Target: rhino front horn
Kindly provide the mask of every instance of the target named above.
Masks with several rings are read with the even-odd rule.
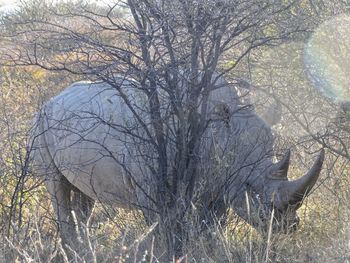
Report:
[[[311,190],[315,184],[320,174],[322,167],[324,159],[324,149],[321,149],[320,153],[309,172],[302,177],[296,180],[283,182],[281,190],[283,189],[287,195],[288,203],[289,205],[293,205],[300,204],[303,200],[308,194]]]

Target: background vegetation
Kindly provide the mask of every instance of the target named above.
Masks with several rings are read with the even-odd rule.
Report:
[[[213,240],[209,241],[204,237],[191,241],[186,248],[186,257],[180,262],[350,262],[350,197],[349,156],[350,116],[346,109],[346,105],[325,97],[312,85],[307,76],[303,56],[305,47],[313,31],[323,22],[333,17],[347,14],[350,6],[346,1],[301,0],[297,1],[276,1],[289,6],[279,19],[268,23],[259,33],[268,37],[280,35],[292,28],[301,28],[300,32],[253,50],[237,62],[237,50],[231,49],[219,65],[224,69],[235,65],[228,77],[236,81],[243,94],[250,92],[244,99],[252,103],[258,112],[263,113],[270,104],[276,103],[282,107],[282,121],[273,128],[276,138],[275,149],[278,154],[291,147],[293,151],[292,174],[298,177],[310,166],[310,158],[320,146],[327,148],[327,157],[321,177],[315,189],[299,211],[301,226],[297,232],[287,235],[273,235],[267,241],[242,221],[231,210],[227,225],[213,227]],[[19,57],[10,56],[10,51],[18,51],[26,40],[21,33],[29,29],[22,23],[26,19],[39,18],[46,22],[61,18],[52,16],[57,10],[91,8],[91,4],[85,5],[79,2],[53,3],[34,1],[24,3],[16,14],[3,14],[1,24],[0,116],[0,262],[60,262],[62,258],[56,224],[47,194],[39,179],[32,177],[27,161],[28,155],[26,151],[27,136],[34,115],[42,103],[58,93],[74,81],[84,78],[84,68],[74,68],[76,72],[58,70],[59,64],[73,58],[66,54],[54,52],[44,54],[52,59],[53,70],[46,70],[51,65],[25,60],[25,54]],[[153,255],[152,229],[147,228],[140,213],[121,210],[99,204],[93,215],[90,237],[98,262],[157,262],[158,255]],[[72,15],[61,23],[73,23],[75,28],[81,32],[89,29],[83,18]],[[99,37],[110,43],[119,41],[104,31]],[[127,11],[119,8],[113,16],[128,16]],[[39,32],[33,23],[32,37]],[[341,43],[346,52],[350,52],[346,43]],[[9,39],[8,31],[13,33]],[[13,37],[18,33],[18,38]]]

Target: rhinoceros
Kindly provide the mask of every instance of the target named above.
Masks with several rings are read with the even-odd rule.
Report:
[[[37,115],[31,136],[32,154],[34,160],[33,171],[41,176],[45,176],[45,182],[52,199],[59,223],[62,242],[73,247],[76,239],[74,221],[86,223],[90,215],[95,200],[125,208],[146,210],[150,209],[155,180],[153,167],[157,157],[153,147],[151,121],[149,114],[149,102],[137,81],[120,76],[115,76],[112,84],[102,81],[75,83],[45,104]],[[210,192],[201,199],[208,207],[219,193],[218,206],[226,210],[231,207],[238,215],[257,228],[263,228],[268,226],[272,215],[272,227],[277,231],[294,231],[299,222],[296,212],[318,179],[324,159],[323,149],[310,170],[303,177],[290,182],[287,176],[290,158],[289,150],[277,164],[273,160],[273,136],[270,125],[257,115],[252,107],[242,103],[236,88],[228,84],[222,76],[212,78],[212,86],[207,103],[199,102],[198,115],[205,114],[208,121],[207,127],[201,138],[198,174],[198,181]],[[169,142],[167,152],[171,165],[176,155],[171,143],[177,135],[172,133],[171,125],[176,126],[177,121],[171,109],[170,96],[160,89],[159,94],[162,118],[169,126],[168,136]],[[186,89],[178,98],[187,98]],[[75,210],[76,220],[72,219],[71,210]],[[189,105],[183,103],[184,113]]]

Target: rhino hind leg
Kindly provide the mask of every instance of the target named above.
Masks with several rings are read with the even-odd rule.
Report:
[[[75,224],[74,219],[71,212],[72,211],[70,198],[71,200],[71,185],[65,177],[58,171],[54,173],[50,173],[50,177],[48,177],[45,181],[47,189],[51,197],[52,204],[55,212],[58,226],[58,230],[61,238],[62,246],[68,257],[70,259],[74,256],[74,252],[78,243],[78,237],[77,233],[75,229]]]
[[[80,232],[80,236],[85,239],[88,238],[89,232],[88,234],[88,230],[90,222],[90,218],[92,214],[94,208],[95,200],[94,200],[86,195],[78,189],[74,187],[73,186],[71,193],[71,207],[75,214],[77,223],[78,223],[78,228]]]
[[[55,173],[51,173],[49,178],[46,179],[46,186],[51,196],[52,202],[56,215],[60,237],[61,237],[62,246],[69,262],[96,262],[94,254],[91,247],[88,243],[86,238],[88,235],[88,225],[89,219],[93,210],[94,201],[75,188],[57,169]]]

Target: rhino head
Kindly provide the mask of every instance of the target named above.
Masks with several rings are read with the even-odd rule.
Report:
[[[284,156],[279,162],[272,165],[263,176],[263,181],[259,181],[245,184],[241,191],[236,195],[233,205],[237,214],[261,232],[266,233],[270,230],[274,232],[279,232],[288,233],[296,230],[299,223],[299,218],[297,214],[297,209],[301,206],[304,199],[308,195],[318,179],[324,159],[324,150],[322,149],[310,170],[303,177],[290,181],[288,178],[288,171],[290,160],[290,150],[288,150]]]
[[[304,199],[310,192],[320,174],[324,159],[324,150],[322,149],[310,170],[303,176],[296,180],[289,180],[288,174],[291,153],[289,149],[278,163],[273,162],[274,150],[274,136],[272,130],[272,126],[276,125],[281,117],[282,105],[276,101],[262,116],[257,114],[251,104],[247,106],[245,102],[241,100],[242,96],[223,79],[219,79],[221,89],[216,89],[212,95],[213,119],[218,120],[210,131],[212,151],[207,151],[211,156],[223,161],[218,164],[224,166],[223,173],[209,185],[214,186],[223,178],[222,187],[217,190],[213,190],[218,202],[219,209],[214,209],[216,214],[222,214],[227,206],[219,204],[227,202],[240,217],[259,230],[265,233],[270,230],[277,232],[290,232],[296,230],[300,220],[297,215],[297,209],[301,206]],[[211,166],[212,162],[208,162],[207,166]],[[217,114],[221,112],[226,114]]]

